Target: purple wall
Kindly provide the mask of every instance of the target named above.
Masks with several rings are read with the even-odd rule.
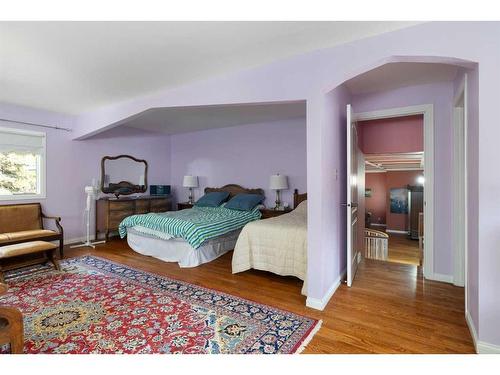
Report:
[[[215,129],[175,135],[171,136],[171,182],[175,190],[177,201],[186,201],[188,196],[187,189],[182,187],[182,181],[184,174],[198,175],[200,187],[195,190],[195,200],[201,196],[205,187],[219,187],[226,184],[235,183],[248,188],[264,188],[266,197],[265,206],[274,206],[276,192],[269,189],[269,176],[278,173],[288,176],[289,189],[282,192],[282,201],[293,205],[293,189],[297,188],[301,192],[306,192],[306,125],[305,118],[299,118],[290,120]]]
[[[453,275],[452,222],[453,185],[452,142],[452,123],[453,85],[452,81],[439,83],[407,87],[388,91],[372,93],[353,97],[353,108],[355,112],[362,112],[417,105],[434,104],[434,141],[435,145],[434,158],[434,274]]]
[[[346,134],[346,106],[350,100],[349,92],[343,86],[337,88],[326,95],[322,95],[310,99],[307,103],[307,145],[308,155],[307,159],[308,213],[308,274],[313,276],[308,278],[308,299],[325,302],[325,295],[332,292],[332,288],[340,279],[346,268],[346,213],[341,204],[346,202],[346,167],[345,162],[346,146],[345,142]],[[310,212],[321,213],[311,215]]]
[[[0,126],[4,127],[26,129],[46,132],[47,146],[47,184],[46,199],[40,200],[46,214],[61,216],[66,240],[72,240],[79,239],[83,236],[84,230],[83,212],[86,198],[84,187],[92,183],[92,178],[100,179],[100,161],[103,156],[110,155],[129,154],[147,160],[149,165],[148,176],[148,183],[170,183],[170,177],[170,142],[168,136],[144,132],[130,128],[115,129],[85,141],[72,141],[72,133],[65,131],[28,126],[24,126],[8,122],[0,121]],[[39,111],[39,119],[44,119],[47,124],[69,125],[61,123],[59,118],[47,112]],[[25,200],[0,201],[1,204],[30,202]],[[36,111],[30,110],[34,115]],[[0,112],[4,107],[0,107]]]

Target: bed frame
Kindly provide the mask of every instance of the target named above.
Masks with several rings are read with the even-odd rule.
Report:
[[[295,208],[302,202],[306,200],[307,200],[307,193],[299,194],[297,189],[294,190],[293,198],[294,208]]]
[[[229,194],[229,199],[233,197],[238,194],[256,194],[265,195],[264,190],[259,188],[251,189],[247,189],[239,185],[235,184],[229,184],[218,188],[210,187],[206,187],[204,190],[205,193],[216,192],[228,192]]]

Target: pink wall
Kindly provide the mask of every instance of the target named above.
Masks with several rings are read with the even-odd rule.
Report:
[[[305,118],[299,118],[290,120],[230,127],[175,135],[171,136],[171,168],[172,176],[171,181],[175,191],[176,198],[180,201],[186,201],[189,193],[182,186],[183,175],[190,174],[199,176],[199,188],[195,190],[195,200],[201,196],[205,187],[218,187],[226,184],[235,183],[250,188],[264,188],[266,197],[265,206],[274,206],[276,192],[269,189],[269,176],[278,173],[288,176],[289,189],[282,192],[282,201],[287,202],[292,206],[293,202],[292,195],[295,188],[302,192],[306,192],[306,131]]]
[[[372,214],[372,223],[386,224],[387,196],[386,173],[366,173],[365,178],[365,185],[367,189],[371,188],[372,192],[372,196],[365,198],[366,211],[370,211]]]
[[[387,229],[392,230],[404,231],[407,230],[407,222],[405,214],[396,214],[390,212],[390,188],[402,188],[408,185],[417,185],[417,177],[422,175],[422,171],[395,171],[383,173],[366,173],[366,188],[372,188],[372,198],[366,198],[366,210],[372,211],[372,223],[380,223],[387,224]]]
[[[405,214],[390,213],[390,189],[395,188],[403,188],[409,185],[417,185],[417,177],[422,175],[422,171],[395,171],[386,173],[386,201],[387,229],[390,230],[404,231],[408,230],[407,215]]]
[[[423,139],[423,115],[417,115],[402,117],[358,122],[359,142],[360,148],[365,154],[376,153],[420,152],[424,150]]]

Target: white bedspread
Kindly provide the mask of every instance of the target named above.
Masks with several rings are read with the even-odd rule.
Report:
[[[152,233],[148,234],[138,231],[134,228],[127,228],[127,241],[130,247],[135,251],[141,254],[154,257],[166,262],[177,262],[181,268],[196,267],[202,264],[207,263],[221,256],[234,248],[237,238],[241,230],[236,230],[209,240],[205,241],[198,249],[194,249],[188,242],[181,238],[162,239],[157,237],[156,233]]]
[[[267,271],[284,276],[295,276],[304,281],[304,285],[302,289],[302,294],[306,295],[307,291],[306,283],[307,277],[307,201],[303,201],[293,212],[268,219],[255,221],[245,225],[239,237],[234,250],[232,261],[232,273],[245,271],[251,268]]]

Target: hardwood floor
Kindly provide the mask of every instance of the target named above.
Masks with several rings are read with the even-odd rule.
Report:
[[[421,272],[416,266],[370,260],[362,260],[353,287],[349,289],[344,283],[340,286],[323,312],[305,307],[305,297],[300,295],[302,283],[294,277],[282,277],[259,271],[249,271],[235,275],[231,274],[231,252],[210,263],[192,269],[180,269],[177,264],[164,262],[132,252],[124,241],[114,239],[104,245],[100,245],[94,250],[89,248],[67,249],[66,253],[68,257],[92,254],[140,269],[226,292],[238,296],[304,315],[323,320],[322,327],[307,347],[304,353],[474,353],[474,346],[464,318],[464,290],[449,284],[423,280]]]
[[[388,261],[391,262],[415,265],[419,266],[420,256],[418,244],[418,241],[409,239],[407,235],[401,234],[387,233],[389,234],[388,251]]]

